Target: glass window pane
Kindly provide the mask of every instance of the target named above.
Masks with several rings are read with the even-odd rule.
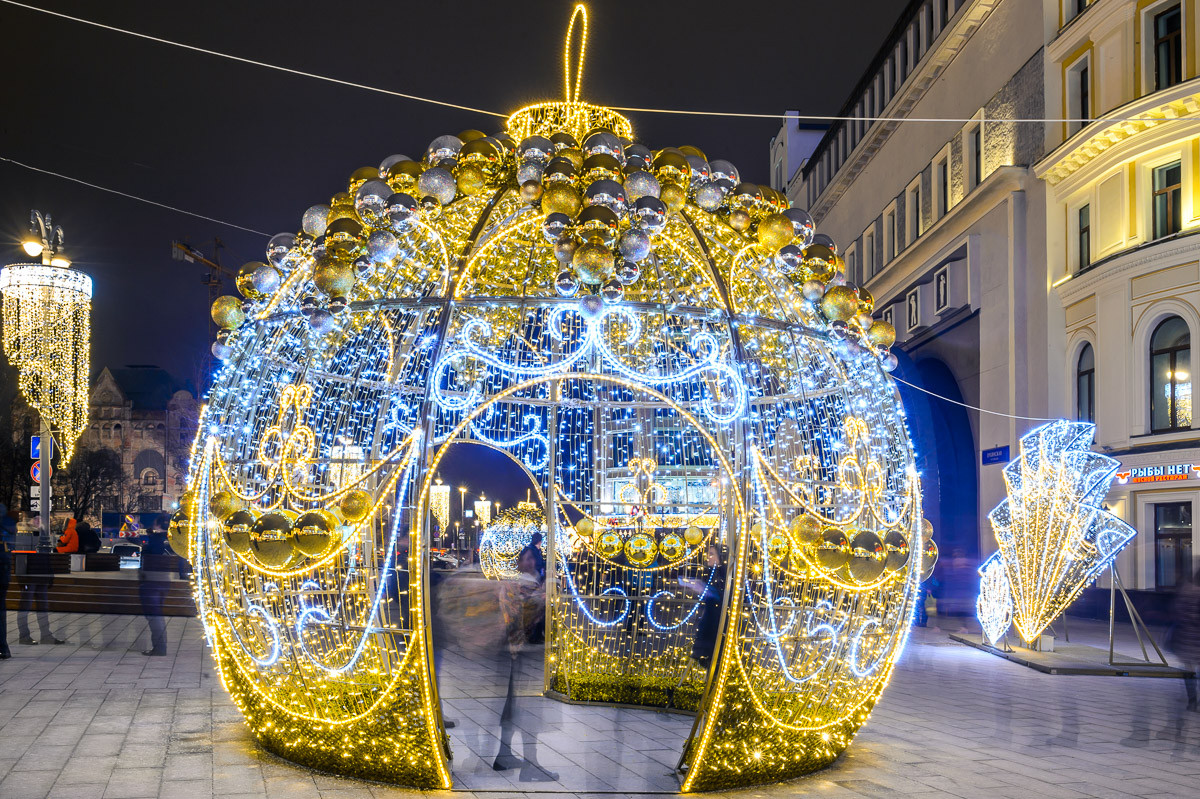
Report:
[[[1165,353],[1153,356],[1151,364],[1151,422],[1152,430],[1165,430],[1171,428],[1171,415],[1170,411],[1172,398],[1170,377],[1171,371],[1171,361],[1170,354]]]
[[[1190,345],[1190,333],[1187,324],[1181,317],[1173,316],[1163,321],[1156,329],[1151,340],[1151,350],[1154,352],[1177,347]]]
[[[1190,427],[1192,422],[1192,409],[1190,363],[1190,350],[1177,351],[1175,356],[1174,385],[1174,399],[1176,407],[1175,417],[1175,427]]]
[[[1094,351],[1090,344],[1085,344],[1080,354],[1078,368],[1081,371],[1094,369],[1095,366]]]

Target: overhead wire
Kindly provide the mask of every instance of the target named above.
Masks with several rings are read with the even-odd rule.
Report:
[[[1034,421],[1047,422],[1058,421],[1058,418],[1035,417],[1011,414],[985,409],[952,399],[936,393],[907,381],[892,373],[891,378],[896,381],[923,393],[936,398],[977,412],[999,417],[1025,421]]]

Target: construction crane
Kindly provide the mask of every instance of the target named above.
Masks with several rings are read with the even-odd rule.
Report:
[[[207,271],[201,276],[201,283],[209,288],[209,307],[223,292],[223,275],[236,279],[238,272],[220,264],[220,252],[225,246],[220,239],[214,238],[213,247],[213,258],[209,259],[203,253],[186,242],[171,241],[171,255],[173,260],[195,263],[208,267]],[[215,338],[217,325],[209,319],[209,339]]]

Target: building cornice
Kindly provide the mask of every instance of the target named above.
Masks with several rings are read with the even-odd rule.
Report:
[[[1035,174],[1054,186],[1101,158],[1107,151],[1146,131],[1157,128],[1170,120],[1200,118],[1200,78],[1195,78],[1168,89],[1150,94],[1115,109],[1081,129],[1034,166]]]
[[[900,120],[908,116],[943,72],[966,45],[1002,0],[977,0],[958,11],[952,25],[944,30],[933,45],[920,60],[915,70],[880,114],[888,120],[875,122],[836,172],[817,198],[809,211],[818,225],[831,208],[845,193],[901,124]]]
[[[1200,251],[1200,235],[1190,234],[1180,237],[1154,242],[1118,255],[1100,267],[1074,276],[1056,288],[1061,303],[1066,306],[1096,293],[1101,284],[1142,271],[1147,265],[1156,264],[1164,259],[1179,260],[1179,256],[1191,256],[1186,260],[1196,260]]]

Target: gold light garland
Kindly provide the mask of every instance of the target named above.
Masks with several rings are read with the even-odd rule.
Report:
[[[42,264],[16,264],[0,269],[0,291],[3,295],[3,343],[5,354],[18,370],[20,390],[31,406],[48,421],[60,449],[63,464],[71,459],[76,442],[88,425],[91,330],[90,305],[93,284],[90,277],[74,269]]]

